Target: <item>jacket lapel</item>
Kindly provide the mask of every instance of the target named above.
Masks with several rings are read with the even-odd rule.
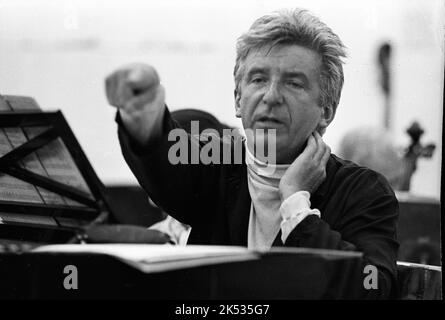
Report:
[[[247,246],[247,237],[249,218],[250,213],[251,199],[248,188],[247,175],[247,169],[245,165],[238,165],[230,174],[228,182],[226,210],[227,210],[230,245]]]

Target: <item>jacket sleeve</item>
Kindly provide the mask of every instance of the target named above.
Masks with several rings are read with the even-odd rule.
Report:
[[[333,230],[329,224],[323,220],[323,211],[321,219],[315,215],[309,215],[293,229],[286,240],[285,246],[332,249],[336,250],[359,251],[363,252],[363,268],[367,265],[372,265],[378,268],[378,289],[362,290],[360,298],[380,298],[385,299],[394,297],[397,292],[397,274],[396,263],[398,248],[398,243],[396,239],[396,225],[398,217],[398,202],[392,191],[378,174],[373,174],[372,179],[358,182],[355,186],[353,201],[345,204],[341,217],[341,222],[337,225],[339,230]],[[339,211],[343,206],[339,204]],[[361,281],[360,286],[363,286]]]
[[[158,132],[153,132],[148,144],[142,145],[132,138],[125,128],[117,112],[116,119],[118,126],[118,136],[123,155],[127,163],[140,184],[154,202],[170,215],[183,222],[193,226],[197,223],[204,224],[209,223],[208,216],[204,216],[202,206],[215,195],[214,189],[217,184],[218,176],[218,166],[198,164],[194,165],[182,164],[172,164],[169,160],[169,150],[178,141],[169,141],[169,134],[171,130],[180,128],[178,124],[172,119],[166,106],[163,123]],[[189,151],[191,143],[200,144],[199,140],[187,134],[186,139],[187,145],[185,146]],[[191,152],[187,152],[189,157]]]

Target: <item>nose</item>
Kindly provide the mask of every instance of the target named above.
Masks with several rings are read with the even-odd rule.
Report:
[[[283,103],[283,98],[280,92],[279,84],[275,81],[274,81],[269,84],[266,90],[267,90],[263,96],[263,102],[269,106],[273,106],[278,105]]]

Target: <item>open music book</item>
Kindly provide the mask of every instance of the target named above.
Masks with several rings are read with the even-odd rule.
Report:
[[[49,245],[36,248],[32,252],[47,253],[64,253],[103,254],[112,256],[134,267],[143,272],[148,273],[161,272],[185,268],[224,263],[228,263],[261,259],[260,258],[265,255],[292,254],[301,254],[318,255],[326,259],[362,258],[362,254],[358,252],[351,252],[319,249],[301,248],[291,248],[279,247],[266,250],[250,250],[245,247],[237,246],[190,245],[184,246],[144,244],[77,244],[65,245]]]

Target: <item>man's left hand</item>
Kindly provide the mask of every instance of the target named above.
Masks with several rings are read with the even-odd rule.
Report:
[[[279,188],[282,201],[283,201],[293,194],[299,191],[307,191],[310,193],[314,192],[326,178],[326,165],[331,152],[330,148],[324,143],[319,133],[315,131],[309,138],[306,147],[303,151],[294,161],[284,174],[280,181]]]

